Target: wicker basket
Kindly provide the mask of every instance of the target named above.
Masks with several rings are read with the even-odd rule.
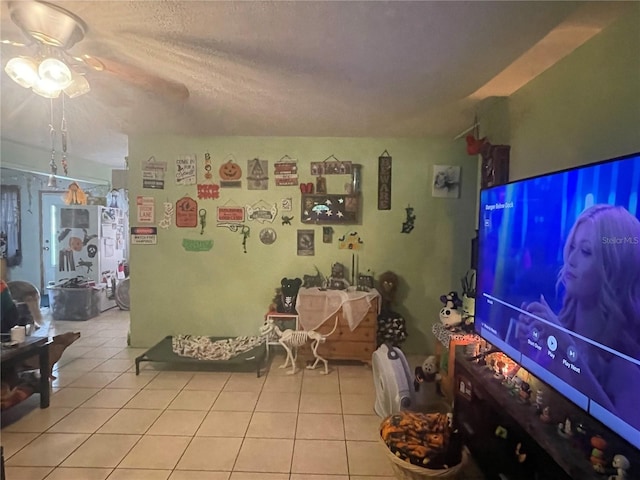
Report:
[[[463,448],[461,462],[453,467],[446,469],[430,469],[412,464],[394,455],[380,436],[377,440],[384,450],[386,457],[390,460],[392,469],[397,479],[404,480],[421,480],[425,478],[450,479],[463,478],[458,476],[462,471],[467,461],[468,454],[466,448]]]

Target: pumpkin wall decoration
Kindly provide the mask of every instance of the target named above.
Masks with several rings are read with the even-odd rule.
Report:
[[[220,187],[231,188],[229,187],[240,188],[241,186],[242,170],[240,166],[232,160],[228,160],[227,162],[222,164],[219,169],[220,183]]]

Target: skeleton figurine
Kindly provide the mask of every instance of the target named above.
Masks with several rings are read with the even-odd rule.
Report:
[[[277,326],[272,318],[269,318],[265,324],[260,329],[261,336],[269,336],[273,331],[277,335],[278,341],[283,347],[287,353],[287,357],[284,364],[278,368],[286,368],[291,362],[292,370],[287,373],[291,375],[296,373],[297,348],[304,346],[308,340],[312,342],[311,347],[315,360],[313,364],[306,367],[308,369],[315,369],[321,360],[324,364],[324,372],[319,372],[322,374],[328,374],[328,361],[319,355],[317,351],[320,344],[325,342],[327,337],[334,333],[337,327],[338,317],[336,316],[335,324],[332,330],[328,334],[324,334],[311,330],[307,331],[303,330],[295,330],[287,329],[283,331]]]

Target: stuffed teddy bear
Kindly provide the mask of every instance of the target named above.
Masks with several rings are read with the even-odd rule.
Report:
[[[453,291],[439,297],[444,306],[440,311],[439,316],[441,323],[448,327],[453,327],[462,323],[462,317],[461,312],[458,308],[462,306],[462,302],[455,291]]]
[[[285,277],[281,281],[280,295],[281,299],[277,307],[277,311],[280,313],[296,313],[295,306],[298,292],[302,284],[301,278],[289,279]]]

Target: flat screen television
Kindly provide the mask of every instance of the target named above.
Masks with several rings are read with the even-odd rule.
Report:
[[[640,280],[640,153],[630,155],[483,189],[480,194],[479,243],[475,329],[483,338],[518,362],[521,366],[568,398],[636,447],[640,447]]]

